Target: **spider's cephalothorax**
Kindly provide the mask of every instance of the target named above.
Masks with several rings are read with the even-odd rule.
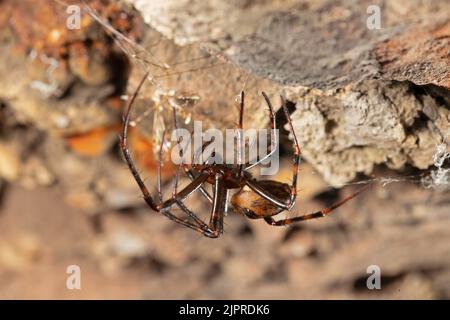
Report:
[[[359,191],[328,208],[312,213],[296,217],[278,220],[273,217],[283,211],[292,209],[295,203],[297,195],[297,175],[300,157],[300,149],[286,104],[284,100],[282,106],[293,137],[293,149],[292,179],[290,184],[283,183],[273,180],[256,180],[248,170],[271,156],[276,149],[278,141],[274,111],[269,99],[264,92],[262,94],[269,108],[269,114],[272,132],[273,145],[270,152],[264,157],[253,164],[242,164],[228,165],[205,162],[201,164],[192,165],[182,164],[178,166],[172,196],[163,202],[161,188],[161,173],[162,145],[160,149],[158,172],[158,201],[154,200],[139,174],[130,154],[127,142],[131,108],[135,99],[147,76],[145,75],[129,102],[124,118],[124,122],[121,139],[121,149],[128,166],[143,194],[145,201],[153,210],[161,213],[172,220],[196,231],[208,237],[217,238],[223,233],[223,219],[229,207],[227,203],[231,202],[233,210],[253,219],[263,219],[269,224],[275,226],[287,225],[296,222],[326,216],[334,209],[361,193],[364,189]],[[184,200],[198,189],[211,204],[210,220],[207,224],[201,219],[184,204]],[[191,183],[177,192],[178,171],[182,167],[187,176],[191,179]],[[241,92],[240,114],[238,128],[243,129],[244,101],[244,92]],[[187,215],[188,219],[183,219],[171,212],[174,206],[178,207]],[[212,196],[204,187],[205,184],[210,184],[214,187]],[[173,106],[175,128],[177,129],[176,110]],[[235,194],[230,197],[230,190],[236,190]]]

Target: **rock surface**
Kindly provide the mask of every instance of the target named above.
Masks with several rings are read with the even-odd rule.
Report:
[[[139,10],[148,23],[158,31],[180,43],[202,42],[219,47],[231,59],[245,69],[288,85],[299,85],[323,89],[328,89],[371,78],[382,78],[388,80],[410,81],[419,84],[433,84],[449,88],[449,75],[448,45],[450,4],[444,1],[396,1],[384,0],[332,1],[328,0],[314,1],[303,0],[277,1],[222,1],[218,0],[202,1],[157,1],[127,0]],[[374,6],[380,10],[380,28],[369,29]]]

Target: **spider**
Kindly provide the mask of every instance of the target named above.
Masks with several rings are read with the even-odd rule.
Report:
[[[339,207],[365,190],[364,188],[329,207],[316,212],[300,216],[278,220],[273,217],[286,210],[291,210],[295,205],[297,194],[297,175],[300,158],[300,148],[285,101],[282,97],[282,107],[290,128],[293,138],[292,179],[290,184],[280,182],[273,180],[257,180],[247,171],[272,154],[273,150],[255,164],[224,164],[208,163],[208,159],[202,164],[179,164],[177,170],[172,197],[163,202],[161,188],[161,162],[162,144],[159,150],[159,156],[157,182],[158,201],[154,200],[139,174],[131,156],[127,141],[131,110],[134,102],[147,76],[145,75],[132,96],[124,113],[120,147],[126,162],[143,195],[145,201],[151,209],[184,226],[194,230],[209,238],[218,238],[223,232],[223,221],[228,209],[228,203],[231,202],[234,211],[242,214],[251,219],[262,219],[267,223],[273,226],[283,226],[298,222],[327,216],[335,209]],[[210,220],[206,223],[187,207],[183,202],[187,197],[198,189],[211,205]],[[180,165],[192,182],[178,192],[177,185]],[[273,107],[267,95],[261,92],[268,106],[272,133],[276,131],[275,116]],[[241,95],[238,129],[243,129],[244,101],[244,94],[242,90]],[[185,220],[172,213],[172,209],[175,205],[191,219]],[[213,188],[213,196],[204,188],[204,184],[211,184]],[[174,124],[177,129],[175,107],[173,107]],[[237,191],[230,198],[230,193],[233,189]],[[206,147],[205,143],[202,148]]]

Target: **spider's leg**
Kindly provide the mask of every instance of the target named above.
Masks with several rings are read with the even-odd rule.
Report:
[[[295,204],[296,199],[297,195],[297,178],[301,151],[296,135],[289,112],[286,105],[286,102],[283,97],[281,97],[282,101],[282,106],[290,128],[293,137],[294,147],[294,152],[292,160],[293,161],[292,166],[292,174],[293,174],[291,186],[291,193],[290,198],[288,204],[288,209],[291,209]]]
[[[196,177],[195,176],[191,169],[183,162],[182,165],[185,172],[191,181],[194,181]],[[200,190],[204,197],[211,203],[213,202],[212,198],[211,196],[203,186],[200,186]],[[172,108],[173,112],[173,117],[174,127],[177,131],[178,127],[178,124],[176,114],[176,108],[173,104]],[[195,159],[194,158],[194,152],[191,157],[191,163],[194,163]],[[202,147],[202,152],[206,146]],[[178,173],[178,167],[177,169],[177,175]],[[184,149],[182,152],[184,153]]]
[[[220,175],[215,176],[214,192],[213,205],[212,207],[210,221],[208,225],[201,220],[197,215],[185,206],[181,199],[177,197],[173,199],[182,210],[198,224],[202,234],[208,237],[212,238],[216,238],[220,236],[223,232],[223,222],[224,214],[226,209],[228,198],[228,190],[224,186],[222,181]],[[183,191],[178,194],[180,195]],[[167,205],[169,206],[169,202]]]
[[[202,227],[202,229],[206,230],[209,229],[208,225],[202,220],[192,211],[180,200],[179,199],[175,199],[178,206],[181,209],[191,218]]]
[[[207,224],[202,220],[193,212],[182,202],[190,193],[184,192],[181,195],[184,198],[180,200],[180,195],[177,190],[179,175],[179,170],[182,164],[177,166],[174,181],[172,193],[172,197],[175,201],[179,208],[183,211],[199,225],[201,229],[205,231],[204,235],[209,236],[207,235],[212,233]],[[197,185],[192,185],[197,179],[192,175],[192,179],[191,187],[187,186],[189,191]],[[201,182],[198,188],[202,189],[202,184]],[[168,208],[171,204],[167,204]]]
[[[223,224],[224,214],[227,206],[228,198],[228,191],[225,187],[220,175],[216,174],[215,178],[214,189],[214,194],[213,203],[209,225],[209,226],[213,231],[213,236],[218,237],[222,234],[223,230]]]
[[[171,220],[184,226],[194,230],[206,236],[210,237],[209,234],[208,230],[206,230],[201,226],[193,224],[180,218],[176,216],[166,209],[161,209],[159,212],[164,215]]]
[[[197,177],[189,184],[171,198],[163,202],[159,207],[161,209],[167,209],[177,202],[177,200],[182,201],[188,197],[188,196],[201,187],[204,182],[208,179],[209,175],[206,173],[202,173]]]
[[[193,162],[191,163],[200,164],[200,155],[202,155],[207,146],[209,146],[213,141],[214,140],[210,140],[205,142],[204,142],[200,149],[196,150],[193,155],[192,161]],[[203,165],[208,164],[208,162],[210,158],[208,158],[202,162]]]
[[[292,133],[294,142],[294,149],[292,170],[293,175],[292,180],[290,187],[290,195],[288,200],[280,199],[271,194],[270,192],[259,186],[258,181],[253,179],[246,179],[246,185],[252,190],[265,199],[271,202],[280,208],[284,210],[290,210],[295,204],[297,193],[297,178],[298,170],[300,159],[300,154],[301,150],[293,127],[292,122],[283,97],[281,97],[283,104],[283,109]]]
[[[157,204],[152,198],[148,189],[140,176],[138,171],[131,156],[128,146],[128,130],[130,119],[131,109],[134,102],[138,94],[148,75],[147,72],[139,84],[131,99],[129,101],[128,106],[125,112],[124,117],[124,123],[122,131],[121,141],[120,145],[122,153],[128,166],[142,193],[147,204],[155,211],[159,212],[164,215],[171,220],[194,230],[203,234],[204,234],[204,230],[200,227],[189,222],[183,220],[174,215],[167,210],[161,208],[161,204]]]
[[[258,160],[253,164],[246,166],[245,170],[248,170],[259,164],[264,161],[268,158],[272,156],[277,149],[278,147],[278,132],[276,128],[275,115],[273,107],[268,97],[265,92],[261,92],[269,108],[269,114],[271,126],[271,141],[270,152],[262,158]]]
[[[240,111],[239,115],[239,119],[238,128],[243,129],[244,110],[244,100],[245,96],[244,91],[241,91]]]
[[[211,204],[213,203],[213,199],[206,189],[202,186],[201,185],[200,190],[202,194]],[[196,177],[195,176],[193,172],[187,166],[183,166],[184,169],[186,174],[192,182],[193,181],[194,181]]]
[[[124,115],[124,122],[122,132],[120,145],[122,153],[129,168],[143,195],[145,200],[150,207],[155,211],[159,211],[158,205],[152,198],[148,189],[140,176],[138,171],[131,156],[128,145],[128,130],[130,119],[131,110],[134,102],[136,98],[148,75],[148,73],[146,73],[139,84],[133,95],[129,101],[127,108]]]
[[[208,174],[201,174],[192,182],[178,193],[175,190],[173,197],[160,205],[160,212],[172,220],[197,231],[205,236],[214,238],[218,237],[217,233],[216,233],[204,222],[194,213],[186,207],[182,201],[201,186],[205,182],[208,177]],[[195,224],[184,220],[172,214],[169,210],[174,204],[177,204],[179,208],[183,210],[187,215],[195,221]]]
[[[214,141],[210,140],[212,141],[207,141],[202,145],[201,149],[197,150],[192,154],[191,163],[195,163],[199,160],[200,154],[202,154],[206,147],[212,143]],[[203,195],[211,204],[213,203],[213,199],[212,197],[206,189],[201,185],[200,190]],[[188,166],[184,165],[183,166],[185,172],[189,178],[193,181],[195,178],[194,172]],[[203,165],[207,164],[208,158],[203,164]]]
[[[181,165],[178,165],[176,169],[176,171],[173,184],[172,197],[176,197],[177,193],[178,186],[179,174],[179,170]]]
[[[164,202],[163,201],[162,193],[161,188],[161,174],[162,158],[163,146],[164,142],[165,130],[163,130],[162,137],[158,152],[158,156],[157,173],[157,190],[160,203]]]
[[[336,203],[329,207],[316,212],[300,216],[276,221],[273,217],[265,217],[264,220],[269,224],[273,226],[282,226],[301,221],[324,217],[328,215],[335,209],[346,203],[348,201],[354,198],[367,189],[369,187],[364,187],[353,194]]]
[[[240,112],[239,111],[238,136],[237,140],[238,156],[239,172],[239,176],[242,176],[243,168],[244,170],[244,165],[242,159],[243,156],[245,160],[245,147],[243,134],[243,130],[244,108],[244,102],[245,96],[244,91],[241,91]]]

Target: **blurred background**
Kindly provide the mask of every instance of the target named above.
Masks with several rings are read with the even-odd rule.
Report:
[[[450,295],[450,150],[450,5],[445,1],[266,1],[106,1],[2,0],[0,6],[0,289],[1,299],[421,299],[448,299]],[[297,206],[281,216],[293,217],[325,208],[367,185],[372,187],[334,212],[331,216],[285,227],[274,227],[230,212],[225,219],[225,233],[218,239],[208,239],[148,209],[119,151],[119,138],[123,109],[146,71],[150,74],[137,99],[130,134],[130,150],[150,190],[156,190],[157,155],[163,132],[173,129],[171,107],[177,108],[180,125],[190,129],[194,120],[201,120],[205,128],[233,128],[238,118],[238,99],[241,89],[246,91],[245,127],[268,128],[269,118],[260,91],[267,92],[277,111],[276,118],[280,133],[280,170],[273,179],[289,183],[291,176],[291,136],[280,108],[280,95],[285,96],[303,152],[299,173]],[[171,144],[165,143],[162,175],[165,198],[170,196],[175,169],[169,159]],[[81,290],[66,288],[67,266],[78,265],[81,271]],[[207,221],[210,205],[196,193],[186,203]],[[367,289],[368,266],[379,266],[381,273],[381,290]],[[182,176],[180,186],[189,182]]]

